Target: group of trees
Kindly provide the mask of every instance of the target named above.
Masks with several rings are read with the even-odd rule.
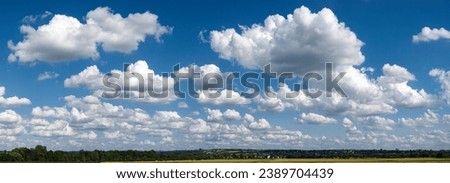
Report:
[[[39,145],[34,148],[16,148],[11,151],[6,151],[0,152],[0,161],[3,162],[96,162],[119,161],[140,161],[147,160],[145,161],[155,160],[156,155],[156,151],[101,151],[97,150],[93,151],[82,151],[84,150],[76,151],[48,151],[46,147],[41,145]]]
[[[27,147],[16,148],[10,151],[0,151],[0,162],[109,162],[144,161],[186,160],[215,159],[250,159],[273,158],[410,158],[423,157],[446,158],[450,158],[450,150],[444,150],[437,151],[431,150],[344,150],[246,150],[242,149],[234,150],[226,149],[204,150],[166,151],[156,151],[152,150],[146,151],[138,151],[134,150],[120,151],[115,150],[109,151],[93,150],[95,151],[86,151],[82,150],[78,151],[50,151],[44,146],[38,145],[34,148],[25,148]]]
[[[82,150],[78,151],[57,151],[47,150],[46,146],[38,145],[34,148],[25,148],[27,147],[16,148],[10,151],[0,151],[0,162],[109,162],[144,161],[157,161],[172,160],[195,159],[199,159],[204,158],[201,151],[172,151],[158,152],[153,150],[143,151],[132,150],[120,151],[116,150],[104,151],[101,150],[87,151]]]

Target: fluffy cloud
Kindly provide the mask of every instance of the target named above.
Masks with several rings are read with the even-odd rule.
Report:
[[[40,81],[52,79],[59,77],[59,74],[54,72],[46,72],[39,74],[37,80]]]
[[[298,146],[304,146],[301,144],[305,142],[303,141],[311,141],[311,136],[303,134],[302,132],[298,131],[292,131],[284,129],[282,129],[282,128],[278,126],[270,130],[268,130],[266,136],[261,137],[264,140],[268,140],[272,143],[283,142],[289,142],[293,144],[291,145]]]
[[[416,35],[413,35],[412,40],[412,41],[416,43],[421,42],[426,42],[435,41],[441,39],[450,39],[450,32],[444,28],[439,28],[441,29],[434,28],[432,29],[428,27],[423,27],[421,31],[421,32]]]
[[[53,108],[46,106],[42,107],[36,107],[32,109],[32,114],[33,116],[42,117],[58,118],[62,118],[67,116],[69,115],[69,111],[65,108],[61,107],[57,107]]]
[[[195,97],[199,103],[205,104],[222,105],[239,105],[250,104],[252,101],[242,96],[237,92],[229,88],[231,87],[227,85],[226,79],[230,77],[229,73],[222,73],[219,67],[213,64],[209,64],[201,66],[195,65],[191,65],[187,67],[183,67],[176,71],[175,76],[182,78],[189,78],[194,80],[194,86],[190,86],[198,93],[191,97]],[[206,88],[208,83],[217,83],[216,76],[220,78],[224,85],[216,89]],[[192,74],[194,73],[198,74],[198,77],[193,77]]]
[[[450,71],[445,71],[441,69],[434,69],[429,72],[429,74],[430,76],[438,78],[437,79],[437,80],[441,85],[442,92],[441,94],[441,98],[447,101],[448,102],[446,103],[450,105]]]
[[[208,113],[207,120],[209,121],[220,122],[225,121],[236,120],[240,120],[241,118],[240,113],[233,109],[228,109],[222,113],[220,110],[216,109],[209,109],[209,107],[206,111],[207,115]]]
[[[297,147],[302,147],[307,140],[312,140],[311,136],[306,135],[299,131],[284,129],[278,126],[272,127],[269,121],[263,118],[257,120],[251,114],[245,114],[243,118],[244,119],[242,124],[229,124],[223,123],[207,122],[201,119],[197,119],[190,129],[191,134],[187,134],[187,140],[191,143],[193,142],[201,144],[207,144],[207,147],[224,148],[267,148],[269,147],[280,148],[280,146],[288,148]]]
[[[5,112],[0,113],[0,121],[4,124],[18,123],[22,121],[22,117],[14,111],[10,110],[3,111]]]
[[[326,97],[325,94],[317,98],[313,98],[309,97],[305,94],[305,90],[294,91],[286,84],[281,83],[278,89],[272,97],[259,96],[254,99],[261,111],[281,112],[287,109],[291,109],[299,111],[312,112],[320,110],[327,116],[334,116],[339,115],[343,116],[347,115],[355,117],[373,116],[398,113],[399,108],[417,108],[430,106],[436,102],[436,96],[429,94],[424,90],[412,88],[408,83],[415,80],[415,76],[405,68],[397,65],[385,64],[382,70],[383,74],[377,78],[371,78],[361,70],[351,67],[345,69],[346,75],[339,84],[348,97],[342,97],[336,93],[332,93],[332,97]],[[313,88],[325,91],[325,86],[321,85],[314,85]],[[292,97],[287,97],[288,93]]]
[[[343,121],[343,125],[345,129],[346,127],[346,136],[347,140],[352,141],[361,141],[365,139],[365,137],[363,135],[362,131],[358,129],[354,123],[349,119],[348,118],[344,118]]]
[[[104,136],[106,139],[117,140],[130,141],[134,141],[136,137],[132,135],[124,133],[120,131],[114,131],[112,132],[104,132]]]
[[[450,134],[439,130],[431,130],[427,131],[417,128],[413,134],[400,135],[396,134],[392,134],[395,130],[392,128],[396,123],[392,120],[380,117],[372,117],[368,118],[363,118],[357,119],[358,121],[354,123],[349,119],[344,117],[343,124],[344,128],[346,128],[346,140],[345,147],[350,148],[358,147],[375,148],[403,148],[408,149],[420,147],[425,149],[434,147],[438,149],[449,144]],[[358,124],[364,126],[364,128],[358,128]],[[370,128],[369,124],[376,124]]]
[[[156,121],[160,121],[165,122],[170,121],[177,120],[181,118],[179,114],[177,112],[173,111],[157,111],[155,114],[154,119],[155,117]]]
[[[235,60],[241,65],[247,68],[259,68],[267,64],[271,64],[275,71],[283,71],[301,73],[324,70],[325,62],[333,62],[335,66],[348,66],[359,65],[365,60],[360,50],[363,44],[356,36],[344,23],[340,22],[331,10],[326,7],[317,13],[313,13],[307,8],[304,5],[285,17],[278,15],[271,15],[266,18],[263,25],[255,24],[250,27],[241,26],[242,32],[238,34],[235,29],[228,29],[221,31],[210,31],[211,48],[220,55],[221,58],[232,61]]]
[[[131,64],[127,67],[126,71],[112,70],[109,75],[105,75],[104,73],[100,72],[97,66],[90,66],[79,73],[68,78],[64,82],[64,86],[71,88],[84,86],[93,91],[95,94],[100,96],[105,93],[113,93],[114,89],[106,87],[103,83],[103,76],[110,82],[119,86],[121,90],[119,90],[120,94],[117,98],[125,98],[125,94],[130,99],[147,103],[167,103],[176,100],[177,98],[173,91],[174,79],[170,77],[165,77],[157,74],[150,68],[146,61],[140,60]],[[149,90],[159,94],[164,91],[168,92],[166,97],[153,97],[148,94]]]
[[[21,33],[25,35],[24,40],[15,44],[11,41],[8,42],[8,46],[12,51],[7,60],[11,62],[17,61],[25,63],[28,62],[32,62],[37,60],[50,62],[52,63],[70,60],[91,58],[95,59],[99,57],[99,53],[97,51],[97,46],[95,42],[95,31],[91,32],[89,28],[80,23],[76,18],[63,15],[56,15],[50,20],[49,24],[43,25],[35,29],[27,24],[20,27]]]
[[[207,124],[207,122],[202,119],[198,119],[194,121],[194,124],[189,127],[189,131],[195,134],[204,134],[211,133],[212,128],[211,126]]]
[[[393,65],[385,64],[382,69],[384,75],[377,79],[380,86],[381,86],[384,93],[384,97],[387,103],[394,105],[409,107],[420,107],[427,106],[434,102],[434,97],[426,93],[423,89],[419,90],[413,89],[408,85],[408,82],[415,80],[415,76],[409,72],[406,68],[401,67],[397,65]]]
[[[68,137],[89,140],[94,140],[98,138],[98,133],[107,139],[113,139],[125,143],[130,143],[135,140],[137,135],[142,134],[151,135],[161,139],[168,137],[173,133],[165,128],[174,128],[181,122],[186,122],[190,119],[180,117],[177,112],[167,111],[156,111],[154,116],[151,116],[146,112],[141,109],[132,109],[123,107],[100,101],[98,97],[92,95],[81,98],[73,96],[65,96],[66,104],[62,107],[50,107],[46,106],[33,108],[32,113],[32,117],[27,124],[28,134],[40,137]]]
[[[240,114],[239,112],[233,109],[227,109],[223,114],[224,119],[229,120],[237,120],[241,119]]]
[[[207,111],[206,111],[208,115],[207,118],[210,121],[222,121],[223,119],[223,115],[221,111],[217,109],[207,109]]]
[[[177,112],[173,111],[156,111],[155,114],[152,119],[155,123],[159,123],[158,125],[163,128],[178,129],[180,129],[186,127],[189,122],[190,124],[191,119],[181,117]]]
[[[225,78],[227,78],[228,74],[226,73],[222,73],[222,72],[218,66],[213,64],[205,64],[207,65],[200,66],[196,65],[192,65],[185,67],[180,68],[179,70],[175,72],[176,77],[187,79],[185,78],[193,79],[194,81],[194,85],[193,87],[195,91],[201,91],[207,88],[208,83],[216,83],[218,82],[216,77],[221,77],[222,81],[226,84],[226,82]],[[217,91],[217,89],[212,89],[208,88],[212,91]],[[198,77],[193,77],[194,72]]]
[[[5,98],[4,96],[7,88],[0,86],[0,107],[9,107],[16,106],[27,105],[31,104],[31,101],[29,99],[25,98],[20,98],[16,96]]]
[[[177,105],[178,108],[183,108],[181,109],[189,108],[189,105],[185,102],[179,102]]]
[[[368,116],[370,117],[361,118],[360,117],[358,122],[359,122],[365,126],[363,127],[370,129],[368,130],[385,131],[389,131],[393,130],[393,126],[396,125],[395,121],[391,119],[385,118],[378,116]]]
[[[398,113],[398,107],[413,108],[428,106],[435,102],[435,97],[427,93],[422,89],[414,89],[407,84],[415,79],[414,75],[401,66],[386,64],[382,69],[383,75],[378,78],[370,78],[365,72],[373,72],[374,68],[354,68],[364,62],[364,57],[360,50],[363,44],[351,30],[342,23],[338,19],[330,9],[325,8],[317,13],[312,13],[307,7],[301,7],[285,17],[278,15],[274,15],[267,17],[263,24],[255,24],[250,27],[241,26],[241,34],[233,29],[210,32],[211,47],[221,58],[236,62],[247,68],[260,68],[266,64],[272,64],[273,71],[286,71],[301,74],[313,71],[323,74],[325,62],[333,62],[335,70],[332,74],[336,76],[341,72],[347,72],[339,83],[348,97],[342,97],[334,93],[332,97],[322,97],[311,99],[302,92],[293,92],[287,87],[281,87],[275,98],[260,96],[254,99],[260,111],[282,112],[286,109],[294,109],[298,110],[305,109],[312,110],[317,109],[324,110],[325,114],[336,115],[348,114],[354,116],[368,116]],[[325,86],[320,83],[313,84],[309,87],[326,91]],[[285,92],[296,93],[297,97],[286,99]]]
[[[198,102],[204,104],[223,105],[243,105],[248,104],[252,101],[242,96],[237,92],[230,90],[225,89],[221,91],[217,91],[221,94],[220,95],[216,97],[215,96],[211,96],[211,93],[207,92],[200,92],[199,96],[197,99]]]
[[[251,129],[261,130],[262,129],[267,129],[271,128],[271,126],[269,122],[266,119],[262,118],[258,120],[256,120],[253,116],[249,114],[245,114],[243,119],[248,123],[248,127]]]
[[[75,132],[69,124],[68,122],[61,120],[56,120],[52,122],[50,122],[44,119],[33,119],[35,120],[31,120],[30,124],[32,125],[29,132],[32,135],[40,136],[45,137],[53,137],[68,136],[72,136],[76,134]]]
[[[94,132],[92,131],[91,131],[84,133],[80,133],[78,136],[78,138],[92,140],[96,139],[98,135]]]
[[[32,110],[30,119],[24,118],[13,111],[9,110],[0,113],[0,139],[5,140],[26,139],[30,134],[36,140],[32,143],[54,141],[53,147],[74,148],[99,148],[104,149],[115,148],[142,148],[177,149],[181,146],[188,148],[208,147],[213,148],[291,148],[296,147],[321,148],[325,147],[342,148],[373,148],[400,147],[442,147],[438,145],[450,144],[448,133],[437,130],[416,132],[411,135],[398,136],[390,133],[394,132],[394,127],[397,123],[390,119],[376,116],[350,118],[344,118],[342,124],[346,130],[346,141],[337,138],[322,136],[311,136],[294,129],[285,129],[279,126],[272,125],[267,119],[258,117],[247,113],[241,117],[240,113],[233,109],[220,110],[212,109],[205,109],[206,119],[185,117],[174,111],[156,111],[151,114],[141,109],[133,109],[101,101],[97,96],[91,95],[84,97],[66,96],[64,105],[60,107],[37,106]],[[425,121],[435,121],[440,119],[438,115],[431,111],[427,111],[423,116],[411,119],[399,119],[399,123],[406,125],[416,121],[417,127],[424,126]],[[304,113],[302,120],[338,123],[334,119],[314,113]],[[70,144],[57,144],[57,141],[66,141]],[[443,115],[442,120],[448,118]]]
[[[102,82],[104,74],[97,66],[91,66],[65,80],[64,87],[84,87],[92,91],[92,95],[84,97],[66,96],[64,106],[35,106],[30,114],[22,116],[11,110],[0,111],[0,141],[32,139],[32,144],[40,142],[51,143],[68,142],[60,146],[85,147],[106,149],[110,148],[177,149],[181,147],[188,149],[207,148],[356,148],[399,148],[445,147],[450,144],[450,132],[422,127],[431,127],[440,122],[450,123],[450,114],[442,115],[436,110],[428,110],[421,116],[409,118],[400,118],[408,112],[401,108],[429,107],[436,102],[435,96],[410,86],[417,79],[408,69],[394,64],[386,64],[381,68],[382,75],[371,77],[375,69],[358,67],[365,60],[360,50],[364,43],[327,8],[313,14],[304,6],[285,17],[278,15],[268,16],[263,24],[256,24],[249,27],[241,26],[241,31],[230,29],[211,32],[209,40],[212,48],[222,58],[236,62],[246,68],[259,68],[270,63],[276,71],[294,71],[298,73],[317,71],[323,75],[324,62],[333,62],[336,70],[347,72],[340,84],[348,96],[342,97],[334,93],[332,97],[309,98],[302,90],[295,91],[282,82],[273,95],[261,95],[251,100],[240,95],[237,86],[205,91],[203,80],[195,79],[195,89],[199,94],[195,105],[186,100],[168,107],[179,107],[180,111],[159,111],[158,106],[148,106],[144,109],[132,108],[106,102],[100,98],[102,91],[110,91]],[[126,17],[113,13],[107,8],[98,8],[86,14],[86,24],[75,18],[63,15],[55,15],[48,24],[35,28],[24,26],[20,29],[25,35],[24,40],[16,44],[9,42],[12,53],[9,61],[30,62],[38,61],[57,62],[80,59],[99,58],[98,45],[106,52],[113,51],[127,53],[137,49],[147,36],[153,37],[158,41],[163,34],[169,33],[171,28],[159,25],[156,15],[149,13],[131,14]],[[126,88],[131,99],[149,103],[167,103],[176,100],[173,90],[175,83],[174,78],[157,75],[147,62],[141,60],[131,64],[124,70],[111,70],[109,74],[118,74],[120,78],[106,77],[111,81],[115,81],[122,89],[122,97]],[[304,127],[298,123],[282,124],[292,114],[300,114],[299,123],[327,124],[334,128],[341,124],[336,119],[341,119],[345,136],[324,134],[312,137],[297,129]],[[181,68],[176,74],[182,74],[194,69],[202,78],[208,74],[217,74],[225,78],[230,75],[216,65],[208,64],[203,66],[193,65]],[[440,69],[433,69],[429,74],[440,82],[443,91],[441,97],[450,103],[450,73]],[[0,107],[7,107],[32,103],[28,99],[15,97],[4,98],[5,88],[0,86]],[[141,94],[148,91],[147,86],[157,91],[170,90],[169,97],[158,99],[144,94],[144,98],[138,99]],[[430,35],[443,30],[430,29],[430,33],[418,36],[417,42],[434,40]],[[57,73],[43,72],[37,80],[43,80],[57,77]],[[279,121],[272,121],[278,117],[262,112],[283,112]],[[310,89],[326,90],[319,82],[314,82]],[[414,128],[399,132],[394,128],[400,125]],[[140,88],[137,75],[143,76],[144,89]],[[221,93],[218,98],[210,97],[208,93]],[[389,119],[390,113],[399,116],[397,120]],[[287,92],[298,96],[287,99]],[[129,82],[122,83],[125,77],[130,77]],[[437,39],[446,37],[441,32]],[[214,105],[220,109],[206,108]],[[232,105],[243,105],[234,109]],[[147,78],[150,73],[154,78]],[[190,111],[189,107],[198,109]]]
[[[9,121],[27,121],[26,130],[19,132],[34,136],[39,139],[62,139],[72,142],[64,146],[85,147],[89,144],[97,144],[92,148],[117,148],[118,144],[125,146],[130,145],[135,148],[152,146],[167,149],[173,148],[178,149],[179,145],[190,147],[234,147],[238,144],[242,147],[280,147],[279,142],[283,142],[283,146],[290,147],[301,147],[304,140],[310,138],[299,131],[287,130],[280,127],[272,127],[267,119],[262,118],[256,119],[248,113],[242,119],[240,113],[233,109],[227,109],[223,111],[210,109],[205,111],[210,115],[209,119],[216,118],[216,121],[206,120],[199,118],[184,117],[174,111],[155,111],[153,115],[141,109],[132,109],[103,102],[98,97],[91,95],[80,98],[72,96],[65,96],[66,105],[60,107],[35,107],[32,111],[32,119],[25,119],[8,117]],[[173,138],[175,133],[182,138]],[[227,124],[228,120],[238,124]],[[107,142],[101,141],[108,138]],[[172,147],[175,143],[178,146]],[[136,139],[146,139],[142,141]]]
[[[399,119],[399,121],[402,125],[410,127],[431,127],[437,123],[439,122],[439,115],[432,111],[433,110],[428,109],[422,116],[415,118],[403,118]]]
[[[157,15],[147,12],[130,14],[124,18],[119,14],[115,14],[107,7],[100,7],[87,13],[86,18],[86,23],[82,23],[77,19],[70,16],[58,14],[53,17],[48,24],[42,25],[36,29],[28,25],[22,25],[20,29],[21,33],[25,35],[24,39],[16,44],[11,41],[8,42],[8,46],[12,51],[8,58],[10,62],[18,61],[24,63],[38,61],[43,61],[51,63],[55,63],[80,59],[95,59],[100,56],[96,46],[100,45],[104,51],[114,51],[128,53],[137,49],[140,42],[144,42],[147,36],[152,36],[158,41],[163,34],[171,33],[172,28],[160,25]]]
[[[96,65],[94,65],[88,67],[76,75],[74,75],[64,81],[64,86],[73,88],[75,87],[79,87],[83,85],[90,89],[95,89],[102,88],[102,76],[105,74],[102,74],[99,70]]]
[[[319,124],[336,124],[337,122],[338,121],[332,118],[326,117],[322,115],[314,113],[307,113],[309,114],[302,113],[299,119],[300,122],[302,123]]]
[[[265,97],[260,95],[260,96],[255,97],[255,99],[254,99],[258,105],[259,110],[263,111],[280,112],[284,111],[285,107],[285,105],[281,99],[276,97]]]
[[[158,41],[163,34],[170,33],[172,28],[160,25],[158,21],[158,16],[149,12],[129,14],[128,17],[124,18],[119,14],[113,14],[110,9],[106,7],[101,7],[87,13],[86,25],[92,25],[99,30],[97,40],[105,51],[118,51],[127,53],[137,49],[139,43],[144,41],[147,36],[153,36]]]
[[[413,88],[408,83],[415,80],[415,76],[406,69],[406,68],[396,65],[385,64],[382,69],[383,75],[375,79],[371,78],[361,70],[350,67],[346,69],[346,75],[340,82],[341,87],[346,93],[348,97],[344,99],[337,99],[334,95],[333,97],[335,102],[339,101],[341,105],[342,109],[346,110],[355,115],[371,115],[392,114],[398,112],[398,107],[409,108],[417,108],[432,105],[435,101],[435,97],[429,94],[423,89],[418,90]]]
[[[0,139],[5,140],[12,141],[16,140],[16,136],[25,132],[25,128],[23,126],[23,121],[22,116],[21,116],[14,111],[10,110],[7,110],[3,112],[0,112]]]

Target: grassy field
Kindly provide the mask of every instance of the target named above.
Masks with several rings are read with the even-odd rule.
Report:
[[[161,163],[450,163],[450,158],[361,158],[339,159],[328,159],[324,158],[322,159],[225,159],[203,160],[186,160],[164,161],[155,161]]]

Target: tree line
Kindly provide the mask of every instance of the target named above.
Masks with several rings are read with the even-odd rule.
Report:
[[[82,150],[78,151],[58,151],[47,150],[46,146],[38,145],[32,148],[23,147],[14,149],[10,151],[0,151],[0,162],[91,162],[120,162],[143,161],[156,161],[179,160],[196,160],[219,159],[255,159],[278,158],[338,158],[342,159],[355,158],[424,158],[428,157],[437,158],[450,158],[450,150],[385,150],[381,149],[377,150],[257,150],[235,149],[219,149],[205,150],[201,149],[195,150],[165,151],[145,150],[147,151],[128,150],[124,151],[112,150],[106,151],[100,150],[86,151]]]

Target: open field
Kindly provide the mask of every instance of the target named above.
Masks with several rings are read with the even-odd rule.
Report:
[[[163,161],[151,161],[149,162],[166,163],[450,163],[450,158],[360,158],[338,159],[319,158],[315,159],[225,159],[203,160],[185,160]]]

